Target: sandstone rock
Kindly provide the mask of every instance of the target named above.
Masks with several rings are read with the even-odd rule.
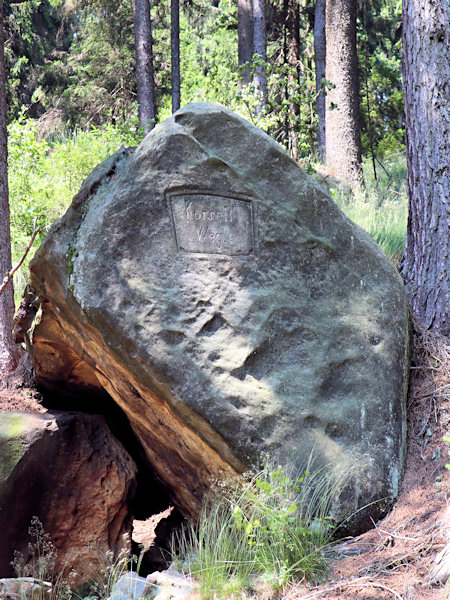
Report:
[[[105,388],[127,414],[148,458],[185,515],[197,513],[202,497],[214,478],[242,472],[266,453],[275,460],[300,466],[314,450],[317,463],[329,463],[328,472],[353,471],[353,479],[335,505],[342,516],[374,502],[356,515],[354,533],[378,517],[397,494],[403,468],[405,448],[405,400],[408,366],[408,315],[403,285],[393,265],[366,233],[349,221],[315,181],[303,172],[271,138],[236,115],[214,104],[190,104],[153,130],[134,152],[122,149],[99,166],[84,183],[65,216],[53,228],[36,255],[31,268],[32,284],[42,303],[32,334],[33,360],[39,381],[48,386],[93,391]]]
[[[76,413],[0,413],[0,576],[9,576],[14,574],[11,564],[14,550],[22,553],[26,564],[30,559],[28,543],[35,544],[37,540],[29,537],[28,530],[33,517],[38,517],[57,551],[56,572],[75,569],[76,573],[71,583],[76,586],[99,572],[100,561],[108,550],[118,551],[123,543],[122,536],[131,530],[131,518],[129,507],[134,492],[135,464],[122,446],[110,433],[102,416]]]

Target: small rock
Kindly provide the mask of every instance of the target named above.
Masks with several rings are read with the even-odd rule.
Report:
[[[147,585],[143,591],[142,598],[151,598],[154,600],[185,600],[193,597],[196,590],[196,585],[192,580],[170,566],[170,568],[161,572],[157,571],[147,576]]]
[[[31,577],[23,577],[21,578],[8,578],[0,579],[0,593],[2,600],[31,600],[34,598],[39,598],[41,599],[50,594],[52,590],[52,586],[50,582],[41,581]]]
[[[141,597],[147,598],[150,594],[143,594],[143,592],[146,587],[146,579],[133,572],[128,572],[123,575],[120,578],[114,586],[109,600],[137,600]]]

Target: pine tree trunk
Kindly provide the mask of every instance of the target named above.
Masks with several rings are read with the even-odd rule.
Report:
[[[265,15],[266,5],[265,0],[253,0],[253,17],[254,27],[253,31],[254,45],[254,54],[257,54],[264,61],[266,61],[266,19]],[[257,91],[258,100],[257,113],[266,107],[267,99],[267,82],[265,72],[263,67],[255,67],[254,84]]]
[[[136,65],[137,94],[139,121],[140,126],[148,133],[154,127],[156,120],[155,95],[153,60],[153,43],[149,0],[133,0]]]
[[[326,117],[325,102],[325,95],[321,87],[322,81],[326,76],[326,0],[316,0],[315,7],[314,34],[315,75],[316,81],[316,93],[318,94],[316,104],[316,108],[318,119],[317,140],[319,159],[325,161],[325,121]]]
[[[401,266],[413,317],[426,329],[435,330],[450,338],[449,300],[449,218],[450,196],[449,159],[450,112],[449,93],[450,72],[449,59],[450,54],[449,31],[449,1],[432,2],[425,0],[404,0],[403,13],[403,37],[404,59],[403,69],[405,96],[406,142],[408,174],[409,212],[406,247]]]
[[[253,7],[252,0],[238,0],[238,63],[240,67],[246,63],[251,63],[253,55]],[[249,66],[242,71],[242,84],[248,84],[251,82],[251,71]]]
[[[294,87],[298,86],[300,75],[300,23],[299,4],[298,0],[287,0],[287,9],[286,26],[288,31],[289,37],[288,53],[287,60],[289,67],[288,83],[289,87]],[[290,115],[288,148],[291,156],[294,160],[298,160],[298,136],[295,128],[295,124],[300,111],[299,104],[291,100],[290,103]]]
[[[6,80],[4,50],[4,43],[3,0],[0,0],[0,282],[11,269],[11,254],[10,223],[7,160],[6,100]],[[18,358],[18,349],[12,338],[14,307],[14,290],[12,280],[0,296],[0,377],[9,373],[15,368]]]
[[[172,93],[172,113],[176,112],[180,107],[181,98],[180,87],[180,56],[179,25],[179,0],[171,0],[171,71]]]
[[[328,166],[335,169],[338,175],[343,178],[354,188],[362,184],[360,119],[356,27],[357,5],[356,0],[327,0],[326,13],[326,79],[335,85],[334,89],[328,91],[326,98],[326,159]]]

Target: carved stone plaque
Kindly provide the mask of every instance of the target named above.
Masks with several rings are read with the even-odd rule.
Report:
[[[176,192],[168,194],[173,220],[178,250],[182,252],[246,256],[254,253],[254,229],[252,200],[245,198],[231,197],[206,193]]]

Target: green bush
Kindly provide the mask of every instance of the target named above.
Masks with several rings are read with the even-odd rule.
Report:
[[[134,123],[128,122],[121,126],[106,125],[100,128],[93,128],[88,131],[77,131],[48,140],[40,139],[37,122],[22,118],[8,125],[9,182],[12,250],[14,264],[20,259],[28,243],[33,231],[33,224],[36,218],[41,230],[35,241],[34,248],[38,247],[53,222],[64,213],[83,181],[96,165],[113,153],[121,146],[134,146],[142,139],[142,133]],[[15,275],[16,299],[20,296],[27,279],[28,264],[34,254],[32,249],[22,269]]]
[[[197,525],[192,523],[175,538],[173,544],[174,559],[182,569],[190,573],[200,581],[200,592],[203,598],[221,597],[262,585],[278,591],[289,583],[305,579],[316,579],[325,572],[327,566],[324,551],[331,540],[334,526],[329,516],[332,500],[340,486],[337,482],[331,482],[326,469],[320,469],[312,474],[307,470],[299,477],[289,477],[281,467],[273,469],[266,467],[259,473],[245,479],[234,487],[223,489],[203,506]]]

